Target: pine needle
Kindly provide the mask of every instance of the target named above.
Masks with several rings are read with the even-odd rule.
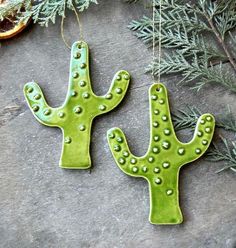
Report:
[[[1,8],[0,9],[0,20],[3,20],[7,16],[12,13],[16,11],[21,14],[17,16],[19,21],[27,21],[31,16],[35,23],[39,23],[42,26],[48,26],[50,22],[55,23],[57,16],[65,17],[66,9],[73,10],[73,5],[81,12],[85,10],[89,7],[91,3],[97,4],[97,0],[43,0],[39,1],[21,0],[12,0],[10,4]],[[24,13],[20,13],[21,6],[27,7]]]
[[[0,21],[2,21],[5,17],[9,18],[9,17],[17,15],[16,16],[18,20],[19,18],[19,21],[26,21],[29,19],[26,19],[21,11],[22,8],[24,8],[26,12],[30,8],[31,2],[30,0],[12,0],[11,2],[10,0],[8,4],[0,5]]]
[[[144,16],[138,20],[133,20],[128,27],[135,32],[136,36],[149,46],[152,46],[153,32],[155,37],[155,45],[157,46],[161,37],[161,46],[166,49],[162,56],[161,63],[156,59],[147,67],[146,71],[157,75],[160,69],[161,75],[177,74],[182,76],[182,81],[192,85],[192,89],[200,90],[205,86],[209,84],[222,86],[233,92],[236,92],[236,50],[235,52],[236,38],[231,34],[236,28],[236,1],[232,0],[223,1],[219,0],[214,1],[208,0],[197,0],[195,5],[179,0],[162,0],[162,27],[161,34],[159,28],[160,16],[158,8],[160,0],[155,0],[156,11],[154,19],[156,28],[153,31],[153,21],[151,17]],[[231,65],[232,69],[230,72],[225,64]]]
[[[222,172],[222,171],[230,169],[231,170],[234,172],[236,172],[236,141],[232,141],[230,146],[227,140],[225,138],[221,137],[221,144],[220,146],[213,143],[213,146],[210,148],[208,153],[207,154],[207,158],[209,161],[218,162],[224,162],[224,166],[219,170],[216,172]]]
[[[196,121],[203,113],[197,107],[193,107],[187,106],[185,110],[181,109],[177,111],[178,112],[172,114],[173,123],[175,128],[177,131],[189,128],[192,130],[194,129],[196,125]],[[221,128],[227,131],[231,131],[236,133],[236,120],[229,107],[229,105],[226,110],[225,109],[224,114],[220,114],[216,115],[216,127]]]

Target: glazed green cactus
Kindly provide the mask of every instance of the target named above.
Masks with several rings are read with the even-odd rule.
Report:
[[[134,156],[130,151],[125,137],[122,131],[118,128],[113,128],[108,131],[108,140],[110,148],[118,166],[123,172],[131,176],[144,178],[149,182],[150,202],[150,212],[149,219],[152,224],[177,224],[182,223],[183,219],[179,204],[179,196],[178,185],[179,171],[182,166],[197,159],[202,156],[207,149],[211,141],[214,132],[215,122],[214,117],[209,114],[204,114],[198,119],[196,128],[193,139],[188,143],[183,143],[178,140],[175,133],[171,119],[167,95],[167,91],[164,85],[160,84],[153,84],[150,88],[149,92],[151,125],[150,126],[150,142],[148,150],[144,156],[140,157]]]
[[[90,144],[90,133],[93,119],[97,116],[109,112],[119,104],[125,95],[130,81],[130,75],[125,71],[121,71],[117,72],[113,80],[110,88],[107,94],[103,96],[96,96],[93,92],[90,81],[89,70],[88,45],[83,41],[78,41],[72,45],[71,60],[69,82],[69,87],[66,99],[63,105],[57,108],[53,108],[48,105],[39,86],[34,82],[27,83],[24,88],[24,93],[30,108],[38,121],[45,125],[53,127],[59,127],[63,133],[63,145],[60,163],[60,167],[72,169],[86,169],[91,167],[91,162],[89,150]]]

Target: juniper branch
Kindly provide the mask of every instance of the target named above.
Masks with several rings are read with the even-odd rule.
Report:
[[[172,114],[174,126],[176,130],[180,130],[184,129],[189,128],[193,130],[195,126],[196,120],[197,119],[202,115],[202,113],[198,108],[194,107],[187,106],[186,109],[181,109],[177,111],[178,112]],[[223,112],[225,113],[216,115],[216,127],[221,128],[225,130],[235,132],[236,134],[236,120],[228,105],[228,108]]]
[[[162,0],[162,31],[158,30],[160,19],[159,10],[160,4],[160,0],[155,0],[155,29],[153,30],[152,18],[145,16],[139,20],[135,20],[130,23],[129,28],[135,32],[137,37],[149,45],[152,44],[153,36],[155,36],[155,45],[158,45],[160,37],[162,47],[175,52],[171,55],[163,56],[160,66],[157,60],[151,63],[146,71],[158,73],[161,67],[161,74],[181,73],[184,82],[194,83],[198,82],[193,88],[199,90],[208,83],[221,85],[236,93],[236,84],[235,80],[236,70],[235,54],[228,44],[228,40],[235,42],[230,32],[236,28],[236,3],[234,0],[222,1],[198,0],[195,5],[188,4],[184,1]],[[222,64],[228,62],[231,64],[234,72],[229,72]],[[209,36],[211,40],[217,42],[209,42]],[[215,65],[219,66],[215,69]]]
[[[146,69],[147,72],[152,72],[156,75],[158,75],[159,71],[162,75],[166,74],[166,75],[179,73],[183,78],[179,83],[179,84],[183,82],[192,83],[196,80],[199,81],[191,87],[199,91],[202,87],[208,84],[216,84],[221,85],[227,88],[233,92],[236,92],[236,87],[235,80],[231,73],[223,68],[223,63],[220,61],[218,66],[216,67],[208,63],[208,59],[211,54],[205,54],[199,57],[195,52],[195,54],[191,61],[186,59],[186,57],[181,53],[177,52],[170,55],[166,54],[162,59],[160,65],[157,59],[149,65]]]
[[[13,1],[9,1],[9,3],[2,5],[0,5],[0,21],[1,21],[5,18],[11,18],[11,17],[16,15],[17,18],[22,20],[24,19],[21,10],[23,7],[26,11],[30,8],[31,2],[30,0],[11,0]]]
[[[222,144],[219,148],[219,145],[213,144],[213,146],[212,146],[207,154],[207,158],[209,161],[218,162],[224,161],[225,166],[217,172],[221,172],[229,169],[235,172],[236,172],[236,142],[234,141],[231,142],[231,146],[225,138],[221,137]],[[222,147],[223,145],[223,149]]]
[[[57,16],[65,17],[66,9],[73,10],[74,6],[81,12],[87,9],[91,3],[97,4],[97,0],[42,0],[38,1],[34,0],[35,1],[25,0],[14,0],[9,4],[3,8],[0,8],[0,20],[4,19],[8,15],[16,11],[20,13],[21,6],[27,6],[25,5],[30,3],[30,7],[27,8],[24,12],[17,16],[19,21],[24,21],[31,17],[35,23],[38,23],[43,26],[48,26],[50,22],[55,23]]]
[[[224,12],[220,15],[213,17],[215,16],[209,16],[206,11],[206,13],[204,15],[207,20],[209,24],[219,43],[223,49],[230,62],[236,73],[236,63],[235,63],[231,53],[227,47],[225,41],[224,43],[225,38],[225,34],[236,26],[236,9],[234,10],[229,10],[228,12]],[[235,9],[236,7],[236,3],[234,7]],[[214,21],[215,18],[215,23]]]

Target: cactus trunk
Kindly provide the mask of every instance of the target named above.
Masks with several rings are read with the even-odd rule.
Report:
[[[150,201],[150,210],[149,219],[152,224],[178,224],[182,223],[183,219],[183,218],[179,205],[179,194],[177,188],[178,190],[178,176],[174,175],[176,176],[171,176],[174,177],[168,180],[168,181],[171,186],[167,186],[162,188],[157,186],[155,183],[149,183]],[[172,190],[168,188],[176,189],[176,191]]]
[[[61,168],[72,169],[86,169],[91,167],[90,151],[90,135],[92,122],[87,122],[85,126],[74,126],[74,128],[64,128],[63,133],[63,144],[62,153],[60,161],[60,164],[59,164]]]

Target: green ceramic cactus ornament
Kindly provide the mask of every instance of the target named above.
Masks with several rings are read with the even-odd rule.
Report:
[[[86,169],[91,167],[91,162],[89,150],[90,144],[90,137],[92,122],[96,116],[109,112],[119,104],[125,95],[130,81],[130,76],[128,72],[124,71],[117,72],[113,80],[110,88],[107,94],[103,96],[96,96],[92,89],[90,81],[89,68],[88,45],[83,41],[78,41],[72,45],[69,85],[67,96],[63,105],[57,108],[53,108],[48,105],[38,84],[34,82],[27,83],[24,88],[24,94],[27,100],[29,106],[37,120],[45,125],[53,127],[59,127],[63,133],[63,144],[60,162],[60,167],[71,169]]]
[[[118,128],[113,128],[108,131],[108,140],[110,148],[118,166],[123,172],[131,176],[144,178],[149,182],[150,202],[150,212],[149,219],[152,224],[177,224],[182,223],[183,219],[179,204],[179,196],[178,185],[179,171],[182,166],[195,160],[202,156],[207,149],[211,141],[214,132],[215,122],[214,117],[210,114],[204,114],[198,119],[193,139],[188,143],[183,143],[178,140],[175,133],[172,122],[169,108],[166,87],[162,84],[153,84],[149,89],[150,113],[151,122],[150,127],[150,143],[147,153],[141,157],[134,156],[130,151],[125,137],[122,131]]]

